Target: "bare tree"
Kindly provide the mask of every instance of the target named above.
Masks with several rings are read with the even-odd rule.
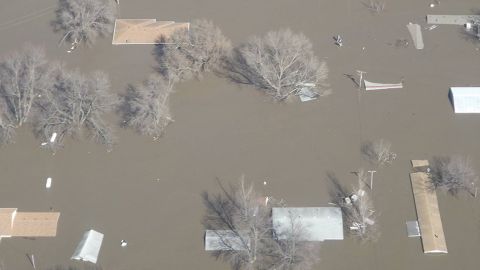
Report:
[[[390,164],[396,159],[396,155],[391,149],[391,144],[389,141],[382,139],[372,141],[367,141],[363,143],[361,147],[361,151],[364,157],[369,161],[374,164],[379,165],[383,165]]]
[[[219,250],[213,253],[215,257],[220,258],[230,263],[233,269],[309,269],[305,267],[316,261],[314,249],[315,245],[301,240],[303,231],[292,218],[292,230],[284,237],[279,237],[274,232],[271,219],[271,208],[275,206],[284,206],[283,202],[271,198],[267,201],[255,192],[253,185],[246,185],[242,177],[239,185],[227,189],[221,185],[222,193],[212,197],[206,193],[202,194],[207,211],[204,220],[205,229],[214,230],[228,230],[234,233],[242,241],[237,241],[238,247],[232,247],[226,250]],[[222,239],[223,235],[219,234],[222,244],[230,241]]]
[[[52,74],[51,69],[47,62],[44,51],[38,47],[26,46],[21,52],[15,52],[3,59],[0,63],[0,96],[2,100],[0,102],[0,140],[3,142],[8,142],[12,140],[15,128],[20,127],[31,118],[32,112],[35,108],[35,101],[41,98],[42,94],[53,86]]]
[[[140,85],[134,86],[129,86],[124,100],[123,113],[124,125],[132,127],[142,134],[152,136],[156,139],[160,137],[165,132],[165,128],[173,121],[169,105],[169,99],[170,95],[173,91],[173,82],[167,82],[161,77],[157,75],[152,75]]]
[[[62,67],[58,67],[53,91],[47,91],[44,98],[40,104],[40,111],[35,123],[35,127],[38,134],[46,139],[50,137],[54,132],[58,134],[56,145],[61,145],[65,137],[81,135],[86,129],[94,140],[110,147],[113,145],[114,139],[110,129],[104,120],[105,114],[111,111],[117,103],[117,98],[109,93],[110,83],[108,77],[105,73],[98,71],[86,76],[77,71],[67,71]]]
[[[382,12],[384,10],[386,5],[385,2],[381,1],[373,0],[369,0],[369,2],[364,2],[364,5],[372,12],[377,14]]]
[[[214,71],[218,68],[222,61],[228,54],[231,49],[231,43],[223,34],[220,29],[209,20],[201,19],[191,23],[189,30],[181,30],[177,31],[168,39],[161,38],[163,43],[168,43],[156,46],[154,53],[157,57],[159,64],[159,71],[169,79],[180,80],[189,79],[193,77],[200,78],[203,72]]]
[[[431,168],[431,180],[434,187],[438,188],[442,188],[454,195],[458,194],[461,190],[467,192],[473,196],[475,193],[476,184],[478,181],[478,177],[472,166],[470,161],[468,158],[460,156],[455,156],[451,157],[434,157]]]
[[[304,34],[296,34],[287,29],[286,30],[274,31],[268,32],[265,36],[261,37],[256,36],[251,38],[248,42],[239,47],[229,68],[232,71],[235,81],[239,81],[238,77],[243,77],[244,81],[254,85],[277,100],[283,100],[292,95],[297,94],[303,87],[313,87],[325,94],[328,86],[326,82],[328,75],[328,69],[326,63],[317,59],[314,54],[310,40]]]
[[[370,195],[366,190],[366,177],[362,168],[356,174],[358,178],[358,183],[359,187],[349,190],[341,185],[336,177],[332,174],[328,175],[329,179],[333,183],[334,187],[331,191],[331,196],[334,204],[338,205],[342,210],[345,228],[351,235],[363,242],[366,241],[375,241],[378,239],[379,233],[377,221],[377,214],[374,208]]]
[[[94,0],[59,0],[59,5],[56,14],[56,20],[52,23],[54,27],[55,31],[61,31],[65,33],[60,42],[61,45],[66,40],[75,43],[83,43],[88,45],[92,45],[98,36],[104,36],[110,34],[112,31],[115,18],[115,11],[114,7],[110,1]]]

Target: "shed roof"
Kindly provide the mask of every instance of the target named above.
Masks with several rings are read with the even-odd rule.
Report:
[[[159,39],[162,38],[169,38],[175,31],[182,30],[189,30],[189,23],[179,23],[172,21],[158,21],[155,19],[117,19],[115,22],[115,26],[113,35],[112,44],[116,45],[127,44],[160,44]]]
[[[247,231],[218,230],[206,230],[205,237],[205,250],[211,251],[220,250],[246,250],[250,245],[250,239]]]
[[[103,240],[104,236],[103,234],[98,232],[94,230],[90,230],[85,232],[74,253],[71,258],[72,259],[86,261],[96,264],[97,260]]]
[[[480,87],[451,87],[450,89],[452,96],[455,113],[480,113]]]
[[[341,240],[343,240],[343,222],[341,209],[338,207],[314,207],[294,208],[286,207],[284,208],[272,208],[272,217],[273,227],[280,239],[286,239],[288,233],[291,229],[292,222],[297,223],[305,233],[301,235],[302,240],[307,241]]]

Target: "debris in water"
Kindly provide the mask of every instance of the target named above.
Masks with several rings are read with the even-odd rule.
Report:
[[[58,133],[54,132],[51,137],[50,139],[50,143],[54,143],[57,136],[57,134]]]
[[[52,182],[52,178],[50,177],[48,177],[46,181],[46,187],[47,189],[51,188]]]

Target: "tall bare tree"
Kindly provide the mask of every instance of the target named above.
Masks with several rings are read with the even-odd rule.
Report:
[[[442,188],[455,195],[462,191],[468,192],[469,194],[474,195],[475,193],[476,185],[478,181],[478,177],[468,158],[461,156],[455,156],[451,157],[436,157],[433,159],[431,171],[431,179],[434,187]]]
[[[254,85],[277,100],[283,100],[292,95],[297,94],[303,87],[313,87],[322,93],[319,94],[325,94],[328,86],[326,82],[328,75],[328,69],[326,63],[317,59],[314,54],[310,40],[303,34],[297,34],[288,29],[275,31],[268,32],[265,36],[261,37],[256,36],[251,38],[237,50],[236,58],[232,61],[230,69],[235,71],[234,77],[243,76],[246,82]]]
[[[0,142],[8,142],[12,140],[14,132],[14,128],[20,127],[32,117],[32,112],[35,108],[35,103],[44,93],[52,88],[53,84],[51,68],[47,63],[44,51],[40,48],[31,46],[27,46],[20,52],[17,51],[6,57],[0,63],[0,96],[2,100],[0,102]]]
[[[217,251],[212,254],[230,263],[233,269],[309,269],[305,266],[311,266],[317,256],[313,250],[317,250],[315,244],[301,241],[304,230],[301,230],[299,224],[292,219],[292,230],[282,237],[278,237],[273,229],[271,217],[271,208],[275,206],[284,206],[283,202],[270,198],[267,203],[265,198],[256,193],[252,185],[246,185],[242,177],[239,185],[232,186],[228,189],[221,185],[222,193],[212,197],[206,193],[202,194],[207,211],[204,220],[205,229],[214,230],[229,230],[242,240],[237,243],[240,247]],[[228,243],[227,239],[222,239],[223,235],[219,233],[219,237],[223,243]]]
[[[98,36],[104,36],[110,34],[112,31],[115,18],[115,10],[112,1],[96,0],[59,0],[59,4],[56,13],[56,20],[52,23],[54,27],[55,31],[62,31],[64,35],[59,43],[62,43],[66,40],[75,43],[83,43],[88,45],[92,45]]]
[[[180,30],[174,33],[169,39],[161,40],[167,44],[157,46],[154,52],[159,63],[159,71],[169,79],[180,80],[189,79],[193,77],[200,78],[203,73],[217,69],[221,62],[231,49],[231,43],[223,34],[219,27],[215,26],[211,21],[203,19],[192,21],[189,30]]]
[[[134,86],[129,86],[127,93],[124,99],[124,103],[122,107],[124,123],[127,126],[132,127],[142,134],[152,136],[156,139],[162,135],[165,131],[165,128],[173,121],[172,116],[170,111],[169,100],[170,95],[173,91],[173,83],[166,81],[161,77],[157,75],[152,75],[140,85]]]
[[[86,76],[77,71],[67,71],[62,67],[58,67],[57,72],[54,89],[45,93],[45,96],[40,105],[40,110],[36,119],[35,126],[37,133],[45,138],[49,138],[54,132],[58,134],[56,144],[61,145],[65,137],[81,135],[86,129],[94,140],[110,147],[113,145],[114,139],[109,127],[105,122],[105,114],[111,111],[117,103],[117,98],[109,93],[110,83],[108,77],[105,73],[98,71]]]
[[[5,100],[7,107],[7,114],[11,121],[17,128],[28,120],[34,105],[34,101],[53,86],[51,73],[43,50],[37,47],[28,46],[21,52],[15,52],[4,59],[0,64],[0,91],[1,97]]]

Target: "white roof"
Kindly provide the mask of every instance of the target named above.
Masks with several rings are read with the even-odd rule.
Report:
[[[88,230],[90,231],[85,232],[73,255],[71,259],[86,261],[96,264],[98,256],[104,236],[103,234],[93,230]]]
[[[451,87],[452,100],[453,102],[455,113],[480,113],[480,87]]]
[[[250,245],[250,240],[247,231],[240,231],[236,232],[231,230],[206,230],[205,239],[205,250],[209,251],[222,250],[246,250]]]
[[[272,208],[272,216],[273,228],[280,239],[285,239],[287,231],[291,230],[292,221],[299,225],[300,228],[305,232],[302,240],[307,241],[341,240],[343,240],[343,222],[341,209],[338,207],[306,207],[304,208]]]

